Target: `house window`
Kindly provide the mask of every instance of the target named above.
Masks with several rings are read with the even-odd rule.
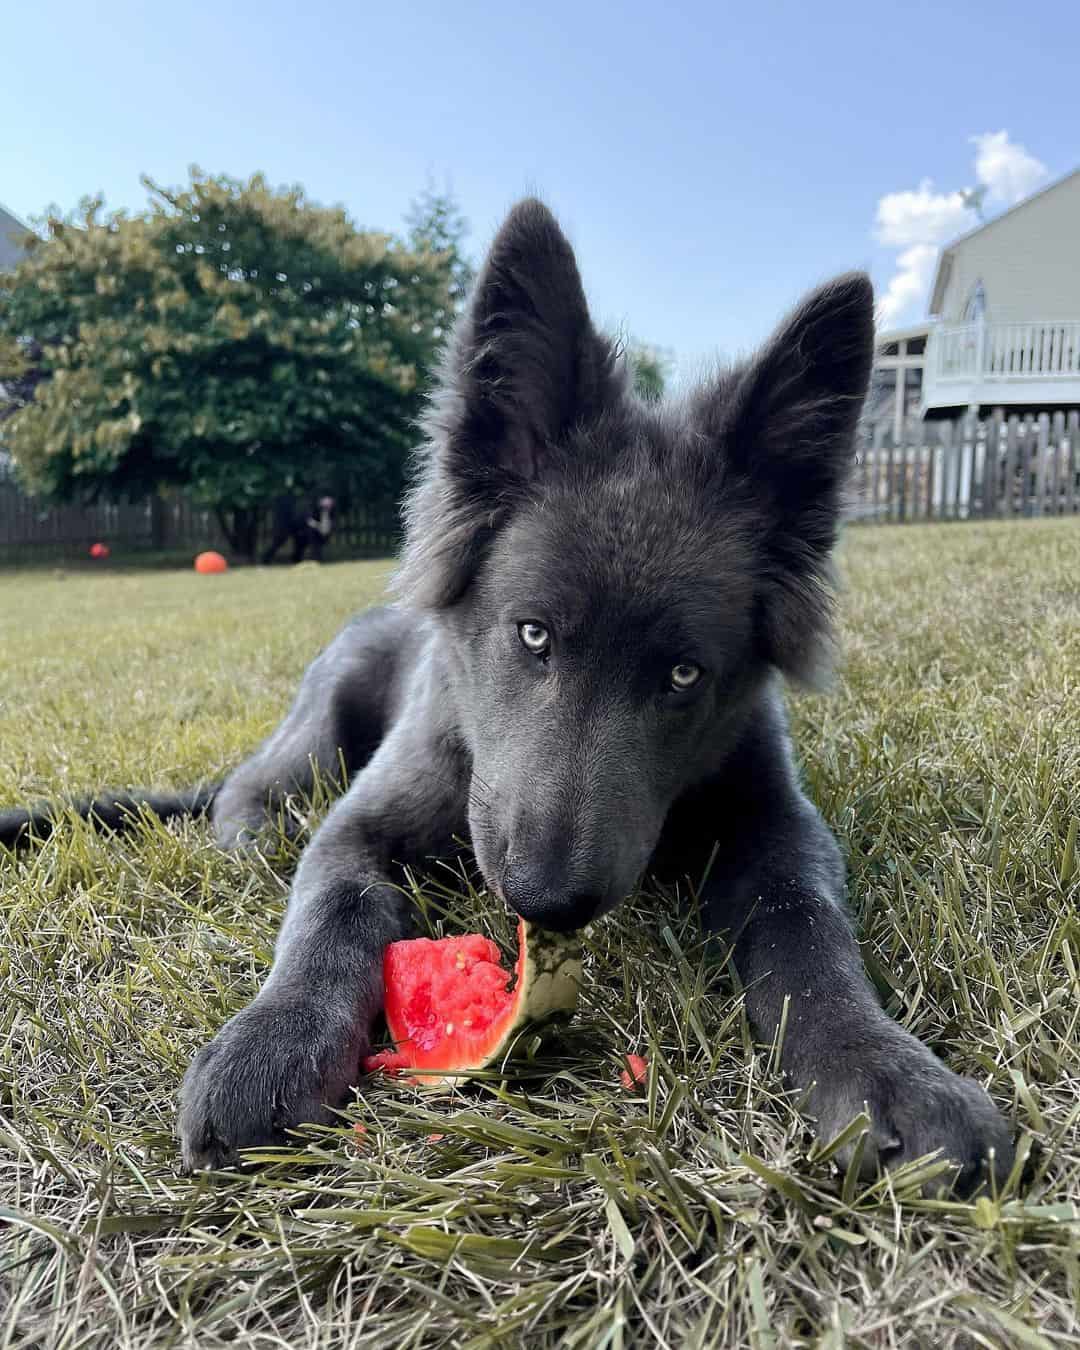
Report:
[[[964,322],[976,322],[986,316],[986,302],[985,289],[980,278],[973,287],[965,304],[962,317]]]

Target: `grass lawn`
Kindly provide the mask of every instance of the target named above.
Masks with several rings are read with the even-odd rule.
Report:
[[[691,905],[682,915],[646,894],[591,931],[584,1010],[561,1038],[492,1079],[447,1097],[380,1082],[354,1103],[339,1130],[316,1132],[247,1175],[182,1178],[172,1135],[175,1091],[192,1052],[253,995],[266,969],[295,854],[285,841],[246,862],[217,854],[204,826],[146,824],[124,840],[101,839],[73,822],[37,853],[0,857],[0,1347],[120,1347],[571,1346],[1059,1347],[1080,1343],[1080,520],[852,530],[843,544],[845,665],[834,694],[798,700],[795,720],[808,785],[851,855],[852,893],[872,970],[890,1010],[958,1069],[979,1078],[1019,1124],[1031,1149],[1031,1181],[974,1204],[921,1200],[910,1176],[865,1186],[837,1174],[776,1088],[766,1048],[754,1052],[730,972],[703,952]],[[281,715],[304,665],[349,613],[378,597],[387,567],[368,563],[201,578],[187,573],[0,574],[0,804],[109,784],[184,785],[232,766]],[[423,923],[509,933],[455,875],[437,872],[425,891]],[[648,1090],[631,1097],[617,1083],[622,1052],[649,1057]]]

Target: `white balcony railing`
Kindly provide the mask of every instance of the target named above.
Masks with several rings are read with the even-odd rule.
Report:
[[[1007,381],[1080,380],[1080,320],[1031,323],[993,323],[981,322],[936,328],[930,338],[929,364],[931,377],[935,382],[960,381],[965,383]]]

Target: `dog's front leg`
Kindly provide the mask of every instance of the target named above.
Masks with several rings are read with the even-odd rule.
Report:
[[[407,743],[408,729],[388,739],[342,800],[335,806],[303,855],[276,946],[273,970],[254,1002],[233,1017],[193,1059],[181,1091],[179,1133],[186,1168],[219,1167],[235,1159],[237,1149],[286,1141],[286,1131],[301,1124],[327,1122],[358,1080],[360,1060],[368,1051],[371,1024],[382,1005],[382,958],[386,945],[408,933],[408,901],[394,880],[396,863],[409,863],[452,843],[453,835],[465,833],[466,767],[445,747]]]
[[[990,1162],[999,1181],[1007,1175],[1013,1159],[1010,1129],[981,1087],[951,1072],[931,1051],[883,1012],[865,975],[858,948],[842,906],[842,870],[837,846],[817,813],[801,798],[759,831],[749,827],[705,887],[710,924],[730,931],[735,964],[744,987],[747,1011],[758,1039],[769,1044],[782,1033],[781,1063],[787,1080],[806,1095],[806,1106],[823,1141],[832,1138],[863,1109],[872,1123],[864,1147],[864,1170],[898,1165],[937,1150],[957,1167],[956,1187],[968,1191],[985,1176]],[[850,1159],[851,1147],[840,1156],[843,1163]]]

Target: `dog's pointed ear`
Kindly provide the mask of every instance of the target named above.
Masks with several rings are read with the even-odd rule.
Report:
[[[839,277],[810,294],[778,328],[754,360],[699,398],[697,408],[705,434],[719,451],[725,480],[740,485],[761,519],[759,585],[760,628],[768,658],[794,678],[813,683],[828,669],[831,645],[831,589],[830,556],[837,534],[843,493],[853,461],[856,429],[868,386],[874,350],[873,290],[866,274],[854,273]]]
[[[774,503],[798,512],[837,488],[845,474],[853,451],[854,433],[866,393],[873,356],[873,290],[867,275],[855,272],[838,278],[811,293],[786,319],[740,375],[719,411],[724,420],[726,461],[752,479]]]
[[[599,410],[612,366],[611,346],[594,331],[573,250],[548,207],[530,198],[514,208],[495,237],[453,341],[445,376],[456,393],[458,423],[447,428],[452,466],[466,475],[507,472],[527,481],[543,475],[545,454],[575,423]]]
[[[425,421],[427,436],[417,480],[406,504],[406,546],[396,588],[412,601],[432,608],[452,603],[467,586],[486,541],[534,482],[555,472],[570,429],[599,415],[620,392],[624,377],[612,343],[594,330],[573,251],[550,210],[531,198],[517,204],[499,230],[448,345]]]

